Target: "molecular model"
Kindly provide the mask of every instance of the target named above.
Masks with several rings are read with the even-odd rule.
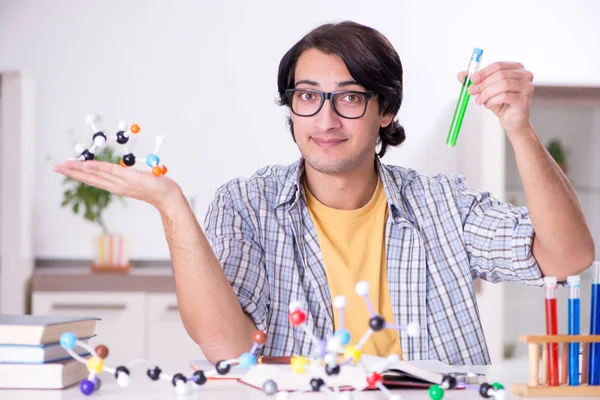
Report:
[[[344,327],[344,312],[347,302],[345,296],[337,296],[334,300],[334,306],[338,311],[340,327],[334,332],[333,336],[323,340],[319,339],[306,327],[305,323],[307,316],[300,303],[296,301],[290,303],[289,310],[289,320],[292,325],[301,327],[311,339],[314,345],[311,357],[297,356],[291,357],[290,364],[292,371],[298,374],[305,374],[311,368],[314,376],[310,381],[310,387],[303,391],[291,392],[278,392],[277,383],[273,380],[266,380],[262,388],[264,393],[271,395],[277,394],[277,400],[286,400],[293,394],[308,391],[318,392],[323,391],[335,393],[340,400],[352,399],[352,391],[343,391],[332,381],[333,388],[328,388],[321,376],[314,368],[320,368],[324,365],[325,375],[332,377],[340,374],[342,367],[349,365],[360,365],[365,372],[366,382],[366,388],[381,390],[389,400],[401,400],[400,396],[391,393],[383,384],[383,371],[389,364],[399,361],[399,357],[393,353],[384,362],[369,368],[361,361],[361,349],[369,338],[374,334],[384,329],[393,329],[399,331],[405,331],[409,337],[415,337],[419,335],[420,328],[418,323],[412,322],[404,326],[386,322],[384,318],[376,313],[368,296],[369,286],[367,282],[362,281],[355,285],[355,293],[363,298],[370,313],[369,327],[356,345],[350,345],[351,335]],[[444,390],[459,388],[464,389],[478,389],[481,396],[487,398],[504,399],[504,387],[497,383],[490,385],[485,383],[480,386],[459,384],[454,376],[445,375],[442,380],[441,385],[434,385],[429,388],[428,395],[433,400],[441,400],[444,396]]]
[[[135,134],[139,133],[140,129],[139,125],[135,124],[128,127],[126,123],[122,121],[118,123],[118,131],[115,136],[109,138],[97,127],[98,117],[90,114],[85,117],[85,122],[91,127],[93,134],[92,141],[92,145],[89,149],[80,144],[75,145],[75,151],[79,154],[76,159],[81,161],[94,160],[96,149],[102,148],[109,139],[115,140],[118,144],[123,145],[124,153],[120,162],[120,166],[127,167],[135,166],[136,160],[135,155],[127,149],[126,145],[130,138],[130,134]],[[154,151],[147,156],[145,160],[147,165],[152,168],[152,175],[158,176],[166,174],[168,168],[164,165],[160,165],[160,160],[158,153],[160,147],[165,141],[165,137],[159,134],[156,138],[156,147]]]
[[[164,373],[159,366],[152,365],[146,360],[138,360],[128,364],[119,366],[115,368],[105,365],[104,360],[109,354],[108,348],[103,345],[99,345],[94,348],[78,340],[76,335],[72,332],[64,332],[60,338],[60,345],[67,350],[68,354],[76,360],[86,365],[89,373],[88,378],[80,382],[80,391],[85,395],[90,395],[100,389],[101,382],[98,376],[103,371],[113,375],[116,379],[117,384],[121,387],[125,387],[129,385],[130,370],[135,364],[144,363],[148,368],[146,374],[152,381],[166,380],[171,382],[177,395],[185,395],[205,384],[210,376],[229,374],[232,367],[238,366],[247,370],[258,363],[254,353],[265,343],[267,337],[265,333],[257,330],[253,335],[253,345],[250,351],[241,354],[239,358],[219,361],[213,369],[207,371],[197,370],[189,378],[180,372],[172,376]],[[78,346],[85,348],[92,356],[88,359],[84,358],[72,350]],[[192,382],[191,388],[188,382]]]
[[[276,396],[276,400],[287,400],[293,395],[308,392],[326,392],[341,400],[352,400],[353,392],[364,388],[381,391],[390,400],[400,400],[401,396],[392,393],[384,386],[383,379],[384,370],[388,365],[399,361],[399,357],[393,353],[382,362],[369,367],[361,360],[361,349],[371,336],[384,329],[392,329],[406,332],[409,337],[417,337],[420,330],[419,324],[413,322],[406,325],[397,325],[387,322],[379,315],[375,313],[368,296],[369,288],[368,283],[363,281],[355,285],[355,292],[363,298],[370,312],[369,327],[356,345],[350,345],[351,335],[344,327],[343,315],[347,302],[346,297],[338,296],[334,299],[334,305],[339,314],[340,327],[328,339],[318,339],[305,325],[307,316],[300,303],[296,301],[291,302],[289,309],[289,320],[292,325],[303,329],[314,343],[311,356],[291,356],[290,367],[295,374],[305,374],[309,369],[312,376],[307,389],[290,392],[278,389],[277,381],[270,379],[265,380],[262,385],[262,391],[269,396]],[[61,335],[60,343],[70,356],[87,366],[89,377],[80,383],[80,391],[85,395],[90,395],[100,388],[101,382],[98,376],[103,371],[113,375],[120,387],[126,387],[129,383],[130,370],[135,364],[144,363],[147,367],[147,376],[154,381],[161,379],[170,381],[177,395],[185,395],[205,384],[209,376],[220,375],[227,375],[236,365],[247,370],[258,364],[256,356],[258,349],[266,343],[267,335],[258,329],[253,335],[253,345],[249,352],[242,353],[239,358],[219,361],[213,369],[207,371],[197,370],[189,378],[180,372],[172,376],[163,373],[161,369],[145,360],[139,360],[115,368],[105,365],[104,360],[109,354],[107,346],[99,345],[94,348],[78,340],[74,333],[66,332]],[[505,399],[505,389],[500,383],[475,385],[459,383],[453,375],[444,375],[440,385],[429,386],[428,395],[431,400],[443,400],[445,390],[458,389],[475,389],[484,398]],[[323,378],[338,376],[344,367],[353,367],[359,365],[365,374],[365,382],[356,384],[353,390],[342,390],[335,382],[334,378],[329,386]],[[78,346],[85,348],[91,355],[89,359],[84,358],[72,350]]]

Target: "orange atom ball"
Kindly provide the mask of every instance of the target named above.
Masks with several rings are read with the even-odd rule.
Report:
[[[160,167],[158,166],[156,166],[152,168],[152,174],[155,176],[160,176],[162,173],[162,171]]]
[[[126,166],[123,161],[122,159],[120,162],[120,166],[125,167],[126,167]]]
[[[162,165],[161,168],[161,172],[164,176],[166,174],[168,170],[166,166],[164,165]]]
[[[102,345],[99,345],[95,347],[95,351],[100,358],[104,359],[108,356],[109,352],[108,348],[106,346]]]
[[[130,130],[132,133],[137,134],[140,130],[140,129],[139,125],[135,124],[133,124],[132,126],[131,124]]]
[[[264,345],[265,341],[266,343],[267,336],[265,333],[259,330],[258,330],[254,332],[253,337],[253,342],[259,345]]]

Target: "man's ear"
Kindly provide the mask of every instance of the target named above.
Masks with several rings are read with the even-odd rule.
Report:
[[[393,120],[394,116],[395,115],[387,113],[389,114],[384,114],[380,123],[381,128],[386,128]]]

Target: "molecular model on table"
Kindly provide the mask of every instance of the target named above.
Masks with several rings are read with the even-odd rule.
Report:
[[[78,155],[76,159],[82,161],[94,160],[96,150],[102,148],[110,138],[123,147],[124,153],[120,162],[120,166],[127,167],[135,166],[136,160],[135,155],[129,151],[126,145],[129,141],[131,134],[137,134],[141,131],[139,125],[135,124],[128,127],[126,123],[122,121],[118,123],[118,130],[115,136],[107,137],[97,126],[98,118],[94,115],[90,114],[85,117],[85,121],[91,128],[93,133],[92,140],[92,147],[86,148],[81,144],[75,145],[75,150]],[[153,175],[156,176],[165,175],[168,168],[164,165],[160,165],[160,159],[158,155],[159,150],[165,141],[165,136],[159,135],[155,137],[156,142],[156,146],[153,152],[147,155],[145,159],[146,164],[150,167]]]
[[[291,358],[290,367],[294,373],[303,374],[310,370],[314,374],[306,390],[290,392],[278,390],[277,382],[272,379],[265,380],[262,385],[263,392],[270,396],[276,396],[276,400],[288,400],[292,395],[308,392],[327,392],[342,400],[352,399],[353,391],[340,389],[333,380],[331,389],[321,376],[333,377],[339,375],[343,367],[360,364],[365,373],[366,385],[355,385],[372,389],[379,389],[389,400],[400,400],[401,396],[392,393],[383,385],[383,370],[391,363],[398,362],[399,356],[391,354],[384,362],[369,368],[361,360],[361,349],[371,335],[385,329],[393,329],[406,332],[410,337],[418,336],[420,328],[417,323],[410,323],[406,326],[391,324],[375,313],[368,297],[369,288],[367,282],[359,282],[355,288],[356,293],[364,298],[371,315],[368,329],[356,345],[350,345],[351,335],[344,327],[343,313],[347,302],[343,296],[335,297],[334,304],[340,314],[340,326],[332,336],[326,339],[318,339],[305,325],[307,317],[299,302],[291,302],[290,307],[289,320],[292,325],[300,327],[306,332],[313,342],[313,350],[311,356],[295,356]],[[198,370],[188,377],[181,373],[166,375],[159,366],[153,365],[146,360],[138,360],[125,365],[110,368],[104,362],[109,352],[106,346],[100,345],[93,348],[78,339],[74,333],[66,332],[61,335],[60,343],[70,356],[86,365],[89,373],[88,378],[80,382],[80,391],[87,396],[99,390],[101,383],[98,375],[103,371],[115,376],[118,386],[128,387],[131,367],[142,362],[147,368],[146,375],[155,382],[160,379],[170,381],[174,388],[176,394],[183,395],[199,388],[207,382],[208,377],[216,375],[226,375],[236,366],[249,370],[258,363],[256,355],[261,346],[266,342],[266,333],[257,330],[253,335],[253,347],[247,352],[241,354],[239,358],[219,361],[213,369],[206,371]],[[478,390],[482,397],[503,400],[505,396],[504,387],[497,383],[492,384],[484,383],[478,386],[458,383],[455,377],[446,374],[439,385],[434,385],[429,388],[428,395],[433,400],[441,400],[444,396],[444,391],[457,388]],[[92,356],[88,359],[84,358],[72,350],[78,346],[85,348]],[[317,373],[324,367],[324,374]]]
[[[314,376],[310,381],[310,387],[305,390],[289,393],[281,392],[277,393],[277,383],[273,380],[266,380],[263,385],[263,391],[269,395],[277,394],[278,399],[286,399],[293,394],[311,391],[315,392],[324,391],[333,393],[341,400],[352,399],[352,391],[342,390],[332,381],[333,388],[329,388],[315,369],[324,365],[325,375],[332,377],[340,374],[342,368],[349,365],[360,365],[365,372],[366,388],[381,390],[389,400],[400,400],[401,396],[392,393],[384,386],[382,371],[390,364],[398,361],[399,357],[393,354],[388,357],[385,362],[369,368],[361,360],[361,349],[371,336],[384,329],[393,329],[399,331],[405,331],[409,337],[415,337],[419,335],[420,328],[418,323],[412,322],[406,325],[398,325],[388,322],[381,316],[376,314],[369,298],[369,286],[367,282],[361,281],[355,287],[355,293],[363,298],[370,313],[369,327],[356,345],[350,345],[351,335],[344,327],[344,312],[348,300],[343,296],[337,296],[334,300],[334,306],[338,311],[340,325],[331,338],[323,339],[317,338],[305,325],[307,316],[300,303],[295,301],[289,305],[289,320],[292,325],[301,327],[314,343],[311,357],[299,356],[291,357],[290,365],[293,372],[300,374],[306,373],[308,369],[312,369]],[[459,384],[454,376],[445,375],[440,385],[434,385],[429,388],[428,393],[431,400],[442,400],[445,390],[458,388],[478,390],[481,397],[501,400],[505,399],[505,389],[500,383],[475,385]]]
[[[128,387],[132,367],[138,364],[144,364],[147,368],[146,375],[151,381],[165,380],[171,382],[177,395],[183,395],[188,394],[206,384],[209,377],[217,375],[227,375],[234,366],[248,369],[257,364],[256,352],[265,342],[267,337],[264,332],[256,330],[253,335],[253,345],[249,352],[242,353],[239,358],[219,361],[214,368],[206,371],[196,370],[190,377],[180,373],[172,375],[165,374],[160,367],[152,364],[146,360],[136,360],[126,365],[111,367],[105,364],[104,360],[108,357],[109,351],[105,345],[99,345],[94,348],[79,340],[73,332],[64,332],[60,338],[60,344],[72,358],[86,365],[89,373],[88,378],[81,381],[79,386],[81,393],[88,396],[99,390],[101,386],[101,382],[98,376],[102,371],[113,375],[119,387]],[[78,346],[82,347],[92,355],[87,359],[79,355],[73,350]]]

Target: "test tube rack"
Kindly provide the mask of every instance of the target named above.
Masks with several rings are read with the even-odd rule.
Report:
[[[514,394],[525,397],[591,397],[600,398],[600,386],[588,386],[588,370],[589,346],[593,343],[600,343],[600,335],[521,335],[518,340],[528,344],[529,377],[527,384],[521,383],[513,384],[511,388]],[[567,384],[568,371],[568,343],[580,343],[582,349],[580,382],[578,386]],[[552,343],[556,343],[561,347],[560,368],[560,379],[559,386],[549,386],[548,367],[548,346]]]

